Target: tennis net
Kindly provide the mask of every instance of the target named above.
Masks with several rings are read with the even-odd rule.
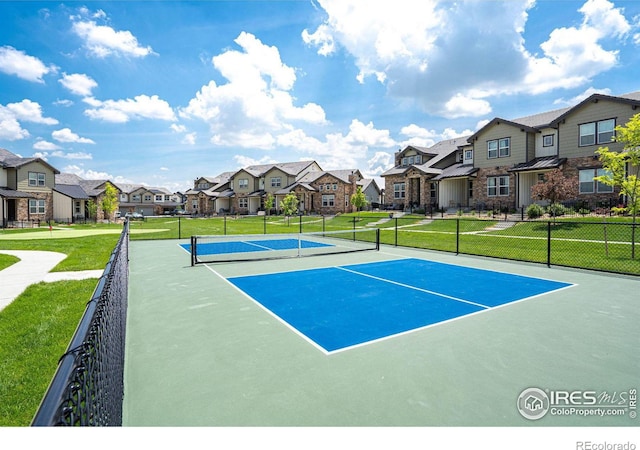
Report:
[[[364,228],[360,229],[290,234],[232,235],[200,236],[192,236],[189,244],[181,245],[191,254],[191,264],[244,261],[252,261],[345,253],[373,250],[379,250],[380,239],[379,228]]]

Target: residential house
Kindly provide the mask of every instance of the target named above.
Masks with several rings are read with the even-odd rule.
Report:
[[[119,190],[119,210],[122,217],[128,213],[139,213],[145,216],[156,216],[170,213],[176,209],[180,209],[184,206],[180,198],[166,189],[157,187],[150,187],[138,184],[130,184],[118,183],[117,186]]]
[[[205,215],[210,215],[229,212],[232,206],[231,199],[233,196],[233,192],[230,188],[230,180],[234,172],[225,172],[215,177],[201,177],[195,180],[193,189],[189,189],[185,194],[185,209],[188,213],[196,215],[200,214]]]
[[[603,145],[615,151],[622,150],[622,144],[613,142],[616,126],[626,124],[631,117],[640,111],[640,92],[618,96],[593,94],[575,106],[513,120],[494,119],[468,139],[473,146],[474,165],[478,170],[477,174],[476,199],[480,204],[499,203],[512,209],[526,207],[537,200],[531,198],[531,187],[544,179],[545,173],[557,168],[578,185],[578,196],[575,200],[581,207],[594,208],[601,204],[607,205],[617,203],[619,195],[612,187],[596,182],[593,178],[604,173],[596,152]]]
[[[55,181],[55,176],[59,171],[40,158],[33,157],[23,158],[5,149],[0,148],[0,215],[2,227],[19,226],[27,222],[31,223],[51,220],[54,214],[53,209],[53,189]]]
[[[264,201],[269,194],[273,195],[275,201],[274,206],[276,210],[280,209],[280,203],[286,194],[283,190],[296,182],[311,172],[321,172],[321,167],[314,161],[293,162],[248,166],[237,171],[230,178],[230,188],[233,192],[231,212],[242,214],[253,214],[264,209]],[[308,209],[310,205],[304,202],[298,205],[301,210]]]
[[[383,200],[383,190],[379,186],[375,179],[362,179],[356,183],[362,187],[362,192],[364,193],[367,203],[369,209],[379,209]]]
[[[473,184],[473,178],[476,171],[472,164],[473,158],[470,145],[467,141],[467,137],[459,137],[439,142],[430,147],[408,146],[394,155],[395,163],[394,167],[381,174],[385,181],[385,206],[391,209],[432,208],[440,206],[467,206],[471,200]],[[439,181],[443,181],[442,186],[439,186]]]
[[[89,219],[114,221],[118,210],[118,204],[114,209],[108,217],[102,208],[102,203],[105,193],[107,185],[113,186],[118,194],[120,193],[119,187],[107,180],[86,180],[74,174],[68,173],[62,173],[55,176],[55,185],[53,190],[54,208],[54,220],[57,222],[72,223]],[[96,208],[95,216],[94,218],[89,210],[89,202],[93,202]]]
[[[358,184],[363,178],[358,169],[349,169],[347,170],[319,171],[310,171],[294,183],[276,192],[276,198],[283,198],[292,191],[297,197],[299,202],[298,207],[299,211],[307,213],[311,212],[326,215],[330,215],[338,213],[350,212],[354,209],[350,203],[351,196],[356,193]]]
[[[602,145],[619,152],[623,145],[612,141],[616,126],[626,124],[631,117],[640,111],[640,91],[619,96],[594,94],[574,106],[510,120],[496,117],[470,136],[442,141],[429,148],[410,146],[396,153],[394,167],[381,175],[385,180],[385,203],[392,208],[406,209],[418,206],[444,208],[484,208],[520,209],[540,200],[531,198],[531,187],[544,180],[545,173],[558,168],[578,185],[578,196],[574,201],[583,207],[594,208],[601,204],[609,205],[617,202],[619,195],[612,187],[596,182],[593,178],[604,173],[595,151]]]

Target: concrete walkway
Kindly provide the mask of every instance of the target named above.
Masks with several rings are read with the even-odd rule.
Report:
[[[104,270],[95,270],[64,272],[49,272],[66,257],[64,253],[41,251],[0,250],[0,253],[12,255],[18,257],[20,261],[0,271],[0,311],[8,305],[26,289],[29,285],[41,282],[51,282],[63,280],[76,280],[88,278],[98,278],[102,276]]]

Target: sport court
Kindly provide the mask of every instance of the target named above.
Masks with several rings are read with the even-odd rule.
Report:
[[[631,299],[639,286],[638,279],[502,261],[383,246],[380,251],[272,260],[206,264],[191,267],[185,241],[131,241],[130,292],[125,379],[125,426],[373,426],[638,425],[628,418],[547,417],[535,423],[522,418],[515,407],[519,393],[525,388],[621,390],[636,386],[640,363],[637,351],[639,306]],[[211,252],[228,253],[228,248],[210,248]]]

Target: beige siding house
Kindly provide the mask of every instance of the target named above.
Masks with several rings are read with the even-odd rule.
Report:
[[[2,228],[28,222],[48,221],[54,218],[53,201],[53,189],[55,182],[55,176],[59,171],[40,158],[22,158],[4,149],[0,149],[0,216]]]

